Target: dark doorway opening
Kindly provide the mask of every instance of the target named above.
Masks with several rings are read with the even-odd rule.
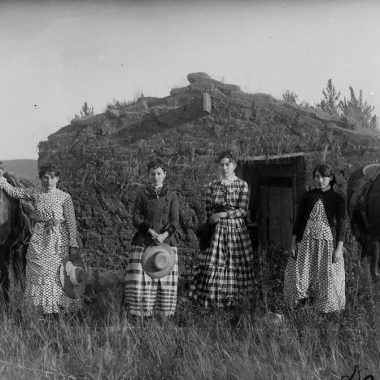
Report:
[[[250,200],[248,220],[248,227],[254,248],[265,247],[278,251],[282,251],[289,248],[293,225],[299,201],[305,189],[305,164],[303,152],[270,158],[254,157],[240,162],[237,171],[238,175],[248,183],[250,190]]]

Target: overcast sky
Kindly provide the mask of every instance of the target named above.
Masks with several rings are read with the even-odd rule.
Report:
[[[191,72],[203,71],[215,78],[239,85],[244,91],[269,93],[278,98],[288,89],[297,93],[300,99],[313,104],[321,99],[321,92],[330,77],[343,95],[349,96],[349,86],[363,90],[364,99],[375,106],[375,113],[380,114],[380,2],[363,0],[319,1],[192,1],[188,0],[168,1],[8,1],[0,1],[0,159],[37,158],[37,144],[49,135],[69,123],[86,100],[98,114],[114,99],[129,100],[141,92],[146,96],[167,96],[173,87],[187,85],[186,75]]]

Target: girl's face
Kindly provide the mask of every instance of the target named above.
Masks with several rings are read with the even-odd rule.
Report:
[[[224,158],[220,160],[219,165],[219,169],[221,174],[223,178],[227,178],[235,174],[236,164],[228,158]]]
[[[166,172],[160,167],[158,168],[153,168],[149,170],[149,178],[152,185],[157,187],[162,185],[166,176]]]
[[[54,172],[49,172],[51,173],[46,173],[42,176],[40,180],[41,180],[42,187],[47,190],[51,190],[56,188],[57,182],[59,181],[59,177],[57,176],[55,176]]]
[[[322,190],[327,190],[330,188],[330,184],[333,178],[332,176],[327,176],[327,177],[320,175],[322,174],[318,171],[315,172],[315,176],[314,178],[316,187]]]

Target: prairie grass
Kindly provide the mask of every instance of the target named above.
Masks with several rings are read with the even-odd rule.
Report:
[[[7,307],[2,303],[0,317],[0,379],[238,379],[340,379],[353,374],[356,364],[360,371],[354,379],[364,379],[368,374],[380,379],[380,340],[374,324],[375,310],[372,285],[368,273],[368,266],[365,264],[347,278],[347,308],[341,315],[323,316],[317,314],[308,305],[296,312],[287,312],[281,303],[278,286],[270,286],[274,279],[261,277],[261,288],[256,302],[245,302],[233,310],[203,310],[192,305],[186,297],[186,290],[181,286],[176,316],[169,320],[152,319],[146,320],[132,320],[126,316],[121,304],[121,287],[98,293],[96,298],[86,301],[82,314],[75,317],[63,317],[58,320],[44,320],[23,305]],[[285,319],[282,323],[268,317],[268,304],[284,315]],[[268,300],[276,299],[276,305]]]

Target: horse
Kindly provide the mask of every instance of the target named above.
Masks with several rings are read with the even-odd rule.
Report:
[[[376,282],[380,279],[380,263],[379,259],[380,253],[380,164],[371,164],[360,168],[353,172],[348,179],[347,188],[347,207],[353,234],[356,239],[362,248],[362,258],[368,256],[370,260],[371,273],[373,281]]]
[[[9,197],[6,192],[0,189],[0,283],[5,302],[9,302],[11,285],[16,289],[24,290],[25,281],[26,252],[31,233],[31,226],[30,219],[26,214],[22,202]],[[6,173],[5,176],[11,184],[21,186],[20,182],[15,179],[15,177]]]

